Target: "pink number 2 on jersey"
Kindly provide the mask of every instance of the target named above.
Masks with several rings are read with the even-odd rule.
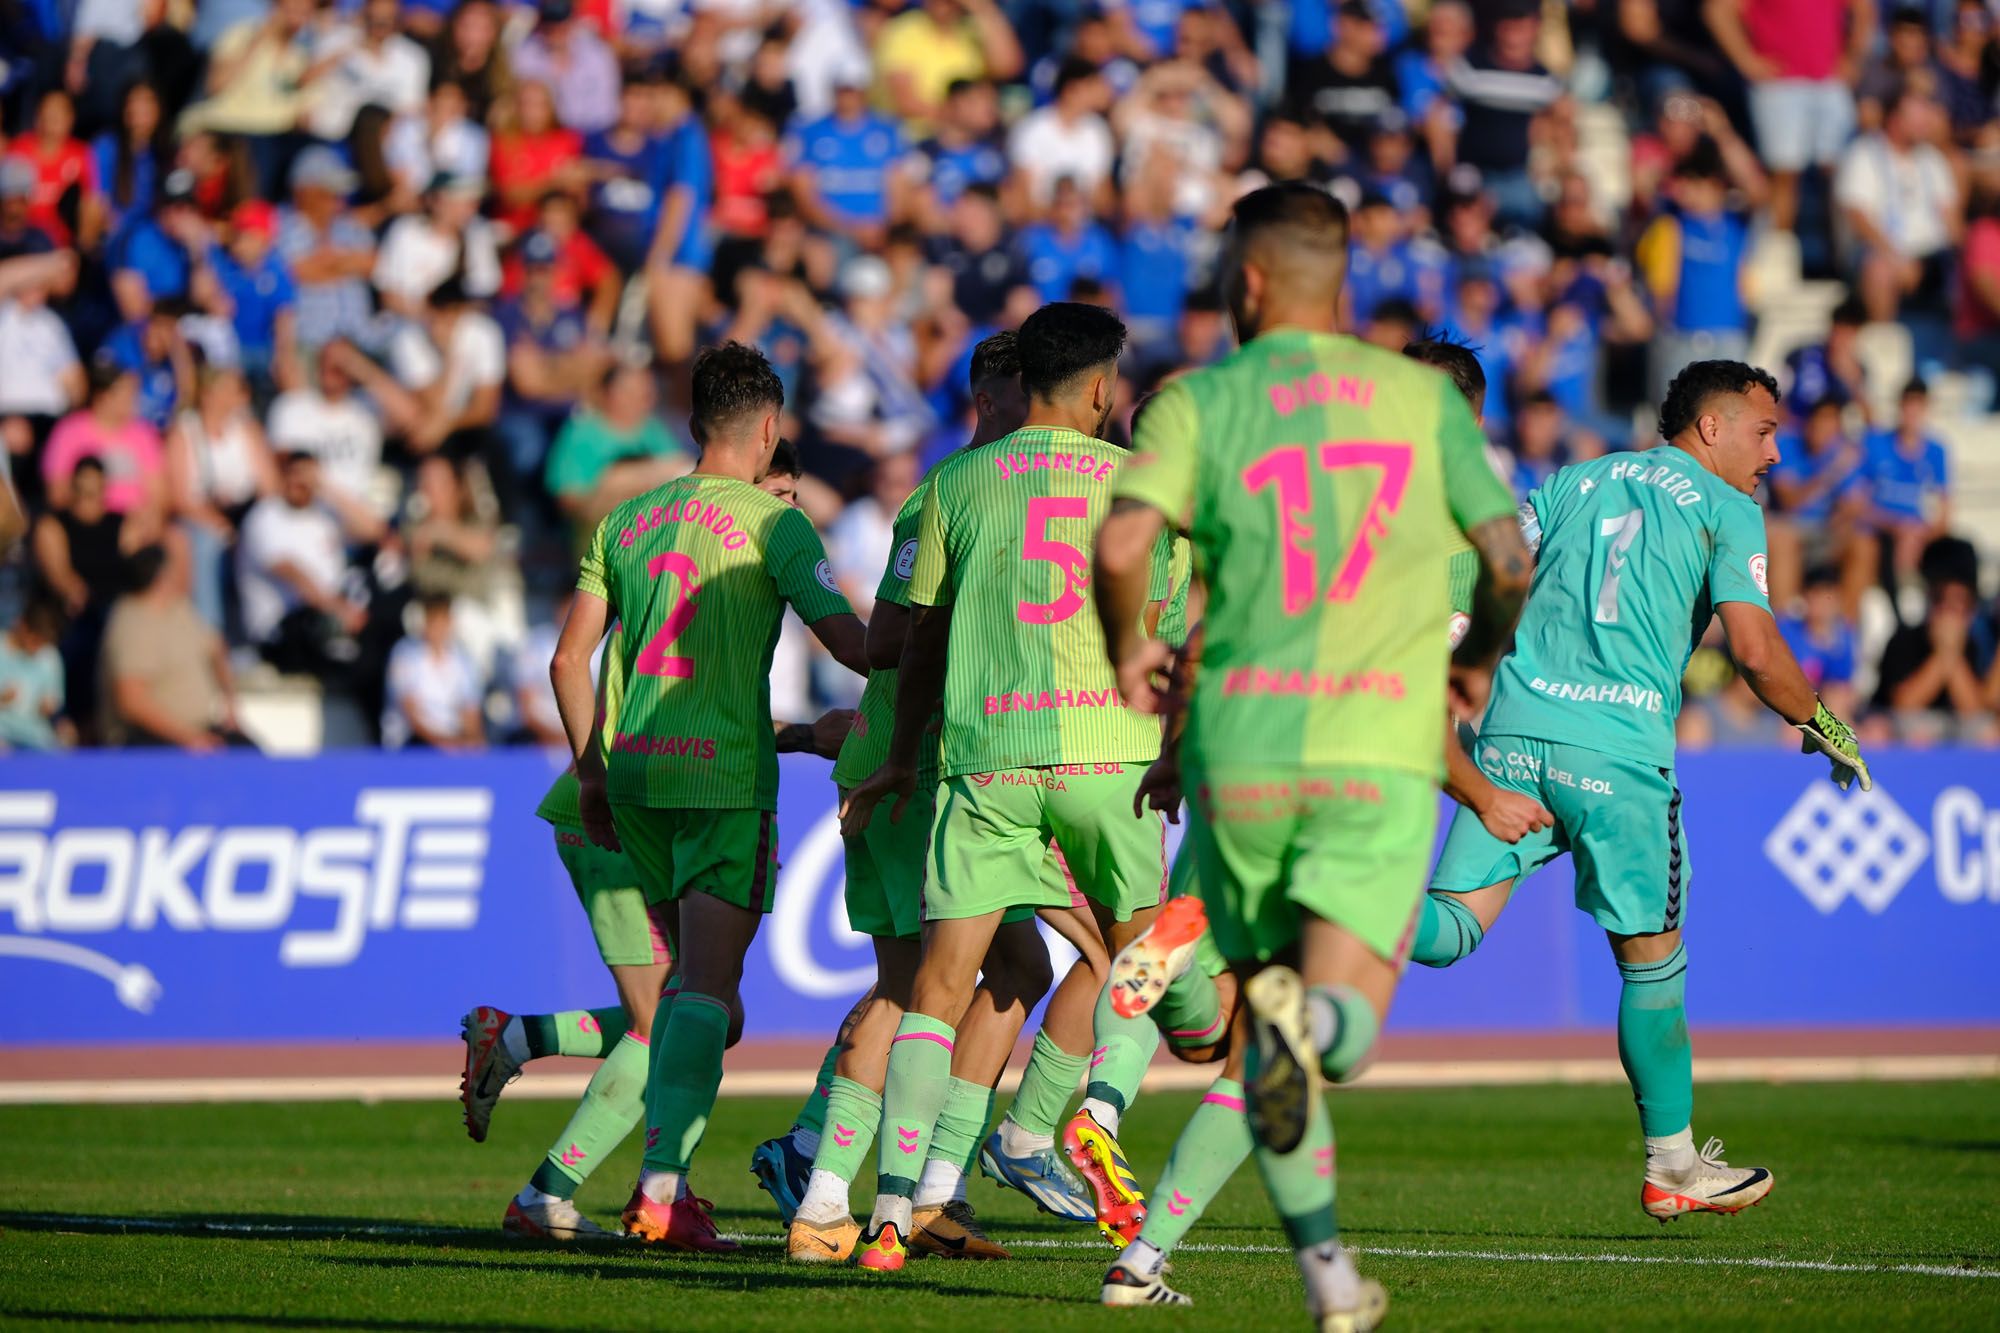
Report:
[[[696,597],[699,591],[700,571],[691,557],[679,551],[666,551],[656,555],[648,562],[647,573],[656,579],[669,571],[678,577],[680,588],[673,605],[658,630],[646,643],[635,660],[634,668],[639,674],[662,677],[693,679],[694,663],[690,656],[668,656],[667,649],[686,629],[697,611]]]
[[[1087,520],[1090,504],[1086,497],[1044,497],[1029,498],[1021,552],[1022,560],[1054,563],[1065,571],[1064,592],[1051,603],[1017,602],[1017,619],[1021,622],[1052,625],[1068,619],[1083,607],[1085,600],[1083,590],[1089,583],[1088,559],[1079,548],[1048,536],[1049,525],[1056,519]]]
[[[1242,471],[1241,479],[1251,493],[1274,487],[1280,528],[1282,605],[1286,615],[1299,615],[1315,601],[1319,573],[1309,545],[1315,529],[1310,519],[1313,502],[1308,445],[1285,445],[1272,449]],[[1326,595],[1330,602],[1349,602],[1356,596],[1376,555],[1375,544],[1404,500],[1412,465],[1412,449],[1408,443],[1328,441],[1317,446],[1319,467],[1329,472],[1358,468],[1380,469],[1380,475],[1357,530]]]

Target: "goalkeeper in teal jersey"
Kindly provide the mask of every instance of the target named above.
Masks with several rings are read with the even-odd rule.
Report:
[[[1418,926],[1411,957],[1431,967],[1448,966],[1473,952],[1519,880],[1564,852],[1575,856],[1575,902],[1607,931],[1622,979],[1617,1044],[1639,1108],[1647,1158],[1641,1205],[1662,1222],[1693,1210],[1733,1213],[1762,1200],[1774,1184],[1769,1170],[1728,1167],[1716,1139],[1697,1151],[1691,1134],[1692,1074],[1684,1005],[1687,956],[1681,939],[1690,874],[1673,763],[1682,671],[1713,616],[1719,615],[1739,669],[1759,699],[1802,730],[1804,751],[1825,753],[1838,785],[1872,785],[1850,729],[1820,703],[1778,631],[1768,606],[1764,522],[1752,494],[1777,455],[1777,386],[1769,374],[1738,361],[1691,363],[1675,380],[1659,413],[1664,445],[1639,454],[1615,454],[1565,468],[1531,494],[1521,508],[1523,530],[1539,561],[1514,648],[1498,669],[1473,758],[1491,782],[1539,799],[1555,820],[1509,846],[1461,809],[1452,823]]]

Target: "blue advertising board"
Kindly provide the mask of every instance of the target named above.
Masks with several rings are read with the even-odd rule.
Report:
[[[5,760],[0,788],[0,1045],[442,1038],[475,1002],[533,1012],[607,1003],[612,993],[544,824],[532,814],[558,763],[542,751],[474,755],[331,753],[310,760],[105,753]],[[1875,759],[1877,791],[1841,793],[1822,778],[1825,766],[1782,751],[1687,755],[1680,768],[1694,872],[1689,895],[1690,1009],[1703,1024],[2000,1023],[1990,960],[2000,936],[2000,757],[1989,751],[1886,752]],[[1611,1025],[1619,986],[1600,933],[1569,904],[1569,872],[1563,862],[1526,883],[1478,953],[1450,971],[1410,970],[1390,1024],[1401,1031],[1534,1031]],[[773,908],[744,974],[750,1037],[822,1037],[872,978],[869,947],[845,925],[840,845],[825,762],[787,755],[779,811],[784,863]]]

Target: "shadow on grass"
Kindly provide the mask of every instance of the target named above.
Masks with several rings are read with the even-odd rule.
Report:
[[[445,1333],[485,1333],[489,1330],[499,1330],[503,1333],[533,1333],[547,1326],[535,1323],[496,1323],[484,1320],[476,1323],[457,1323],[436,1321],[350,1318],[320,1314],[309,1316],[289,1316],[266,1313],[234,1313],[208,1312],[196,1314],[82,1312],[58,1308],[0,1307],[0,1322],[17,1319],[69,1324],[142,1324],[154,1326],[195,1326],[236,1325],[278,1328],[352,1330],[361,1333],[400,1333],[405,1330],[441,1330]]]
[[[1015,1292],[938,1280],[939,1276],[964,1266],[944,1261],[913,1263],[910,1272],[921,1276],[921,1287],[907,1285],[908,1278],[865,1273],[846,1265],[787,1266],[773,1250],[761,1255],[704,1257],[650,1253],[640,1256],[647,1262],[596,1269],[583,1265],[565,1266],[560,1273],[595,1280],[638,1280],[675,1286],[728,1288],[753,1295],[779,1289],[821,1290],[862,1289],[872,1291],[919,1290],[927,1294],[977,1296],[983,1299],[1047,1301],[1048,1292]],[[465,1268],[487,1273],[511,1270],[526,1275],[553,1271],[526,1259],[514,1262],[429,1256],[330,1256],[320,1262],[343,1267],[398,1270],[431,1271]]]

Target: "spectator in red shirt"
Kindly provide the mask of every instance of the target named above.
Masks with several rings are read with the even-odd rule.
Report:
[[[715,187],[715,200],[711,217],[717,230],[726,237],[761,239],[769,228],[767,197],[783,186],[784,165],[775,128],[760,106],[719,92],[710,98],[709,118],[715,127],[711,140]]]
[[[1963,363],[1984,367],[1991,374],[2000,379],[2000,144],[1974,153],[1966,229],[1959,261],[1954,333]]]
[[[537,231],[555,246],[555,255],[551,265],[551,293],[556,304],[564,309],[587,304],[586,317],[590,330],[600,337],[607,334],[616,311],[620,288],[620,273],[601,248],[581,228],[581,215],[574,198],[567,194],[553,191],[543,196],[535,221]],[[505,262],[502,292],[511,297],[521,294],[524,278],[523,257],[519,248]]]
[[[22,157],[34,165],[37,175],[28,213],[29,220],[49,234],[62,247],[92,248],[103,230],[104,208],[95,160],[87,145],[74,137],[75,113],[69,94],[59,89],[45,93],[38,104],[33,128],[16,136],[8,146],[8,155]]]
[[[582,141],[580,134],[559,124],[550,90],[542,82],[522,81],[512,100],[512,125],[494,137],[490,157],[490,177],[500,203],[499,218],[519,230],[532,225],[540,200],[549,190],[581,191],[586,184],[581,173]]]
[[[1760,154],[1772,173],[1772,226],[1791,232],[1797,216],[1799,174],[1808,166],[1832,167],[1855,126],[1854,86],[1875,36],[1875,0],[1707,0],[1705,8],[1715,38],[1750,87],[1750,105]]]

